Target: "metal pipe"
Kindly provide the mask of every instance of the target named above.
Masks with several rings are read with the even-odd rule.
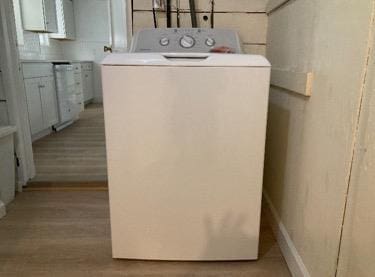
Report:
[[[195,0],[189,0],[189,4],[191,17],[192,26],[193,28],[197,28],[198,27],[196,13],[195,4]]]
[[[214,14],[215,16],[214,12],[215,0],[211,0],[211,28],[214,28]]]
[[[159,27],[157,25],[157,19],[156,10],[154,7],[152,10],[153,12],[153,16],[154,28],[155,28]]]
[[[171,14],[171,0],[167,0],[166,10],[167,18],[167,28],[171,28],[172,27]]]
[[[177,27],[180,28],[180,24],[181,26],[180,21],[180,0],[176,0],[176,4],[177,20]]]

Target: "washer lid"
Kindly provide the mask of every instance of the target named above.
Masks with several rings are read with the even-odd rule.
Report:
[[[271,65],[265,57],[258,55],[236,54],[199,53],[122,53],[120,54],[110,54],[102,61],[102,65],[107,66],[176,66],[199,67],[270,67]]]

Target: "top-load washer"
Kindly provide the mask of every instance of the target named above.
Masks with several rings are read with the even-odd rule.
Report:
[[[204,29],[157,29],[142,31],[135,36],[132,46],[132,53],[114,54],[107,56],[102,64],[103,88],[110,204],[113,258],[206,261],[225,260],[257,260],[260,220],[264,155],[270,72],[270,63],[262,56],[240,54],[241,48],[236,33],[228,30]],[[218,49],[230,49],[234,54],[209,53]]]

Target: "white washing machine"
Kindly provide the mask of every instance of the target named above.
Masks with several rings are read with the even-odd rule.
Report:
[[[105,58],[102,65],[110,204],[113,258],[205,261],[257,259],[260,221],[265,140],[270,74],[270,63],[263,56],[239,54],[241,48],[236,33],[226,30],[204,29],[160,29],[143,31],[136,35],[132,47],[132,53],[112,54]],[[211,54],[212,48],[223,46],[237,54]]]

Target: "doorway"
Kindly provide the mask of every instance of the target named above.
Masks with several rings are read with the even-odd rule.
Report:
[[[20,68],[23,75],[21,85],[25,88],[28,120],[30,125],[33,156],[31,160],[35,166],[35,174],[31,174],[29,185],[37,183],[86,182],[107,182],[105,150],[104,121],[102,102],[101,76],[100,62],[109,52],[103,50],[126,51],[126,4],[124,0],[65,0],[72,5],[72,12],[69,18],[74,22],[74,37],[62,38],[52,33],[43,33],[26,30],[24,22],[25,13],[22,9],[22,0],[11,0],[14,11],[14,18],[17,36],[17,49],[20,60]],[[56,80],[56,72],[51,71],[42,76],[28,76],[25,72],[25,64],[34,66],[39,75],[39,65],[49,64],[54,71],[56,64],[70,64],[79,71],[74,70],[74,77],[75,87],[82,87],[82,108],[72,120],[62,128],[56,128],[56,121],[61,116],[62,104],[60,103],[58,82]],[[45,87],[43,80],[52,80],[56,95],[56,120],[45,119],[46,115],[43,109],[43,94],[39,87]],[[34,98],[41,99],[41,111],[39,117],[34,117]],[[32,121],[39,123],[44,120],[47,124],[40,124],[40,128],[33,130]],[[54,0],[58,15],[58,4],[65,1]],[[34,90],[30,83],[34,84]]]

